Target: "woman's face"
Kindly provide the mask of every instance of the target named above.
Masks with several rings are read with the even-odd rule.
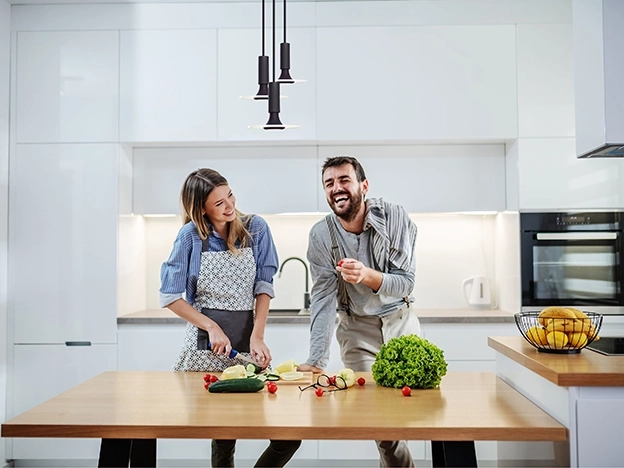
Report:
[[[214,188],[210,193],[204,204],[204,214],[206,214],[210,220],[212,224],[219,224],[233,221],[235,219],[236,215],[235,207],[236,199],[228,185],[222,185]]]

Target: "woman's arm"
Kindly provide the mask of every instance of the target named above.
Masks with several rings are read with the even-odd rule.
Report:
[[[264,369],[271,361],[272,357],[269,349],[264,342],[264,337],[269,308],[271,297],[266,294],[260,294],[256,296],[255,307],[255,320],[250,342],[250,351],[253,359],[257,361]]]

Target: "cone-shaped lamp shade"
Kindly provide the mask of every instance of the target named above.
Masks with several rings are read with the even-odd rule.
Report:
[[[280,87],[278,82],[271,82],[269,85],[269,96],[268,103],[269,117],[267,123],[264,125],[255,125],[249,126],[249,128],[269,130],[282,130],[290,128],[297,128],[300,126],[294,125],[288,125],[282,124],[279,114],[280,112],[280,99],[279,95],[280,91]]]
[[[281,72],[280,76],[276,81],[280,83],[288,84],[301,83],[305,82],[308,80],[293,79],[290,74],[290,43],[286,42],[280,43],[280,66]]]

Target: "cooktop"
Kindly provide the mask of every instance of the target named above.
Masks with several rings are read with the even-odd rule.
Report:
[[[624,337],[601,337],[599,341],[594,341],[586,346],[586,348],[599,353],[606,355],[624,355]]]

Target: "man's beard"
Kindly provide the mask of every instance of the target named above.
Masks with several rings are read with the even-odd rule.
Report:
[[[337,217],[342,219],[347,222],[353,221],[357,215],[359,211],[363,201],[363,194],[361,190],[359,190],[353,195],[347,192],[346,194],[348,197],[348,206],[346,210],[341,213],[338,212],[336,208],[336,203],[333,201],[334,195],[331,198],[330,207]]]

